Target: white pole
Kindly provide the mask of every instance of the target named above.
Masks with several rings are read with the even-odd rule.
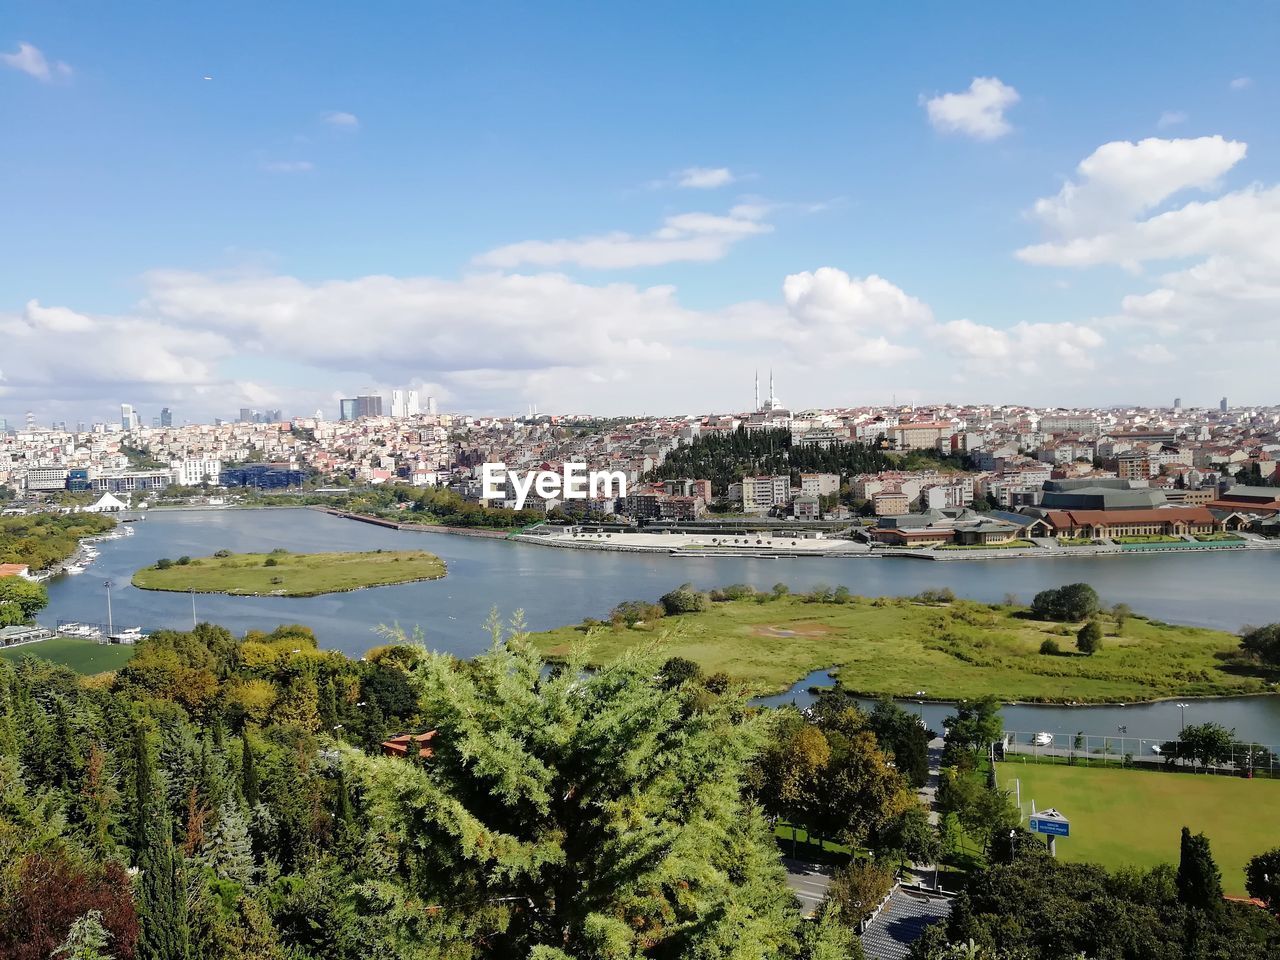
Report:
[[[109,580],[105,582],[107,597],[108,629],[108,639],[113,632],[113,625],[111,599],[111,584]]]

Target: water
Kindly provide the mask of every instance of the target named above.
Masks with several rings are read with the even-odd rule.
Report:
[[[685,581],[704,588],[740,582],[767,589],[780,580],[799,592],[820,583],[845,586],[862,595],[911,595],[927,588],[950,587],[959,596],[995,602],[1010,594],[1027,603],[1037,591],[1075,581],[1092,582],[1105,603],[1126,602],[1138,613],[1164,620],[1230,630],[1280,620],[1280,604],[1275,587],[1280,570],[1280,551],[942,563],[904,559],[764,559],[725,557],[684,557],[561,549],[489,539],[395,531],[302,509],[263,510],[155,511],[133,527],[136,535],[102,543],[100,557],[84,574],[50,580],[47,620],[103,621],[107,615],[104,580],[111,579],[114,624],[186,628],[193,622],[189,595],[140,591],[128,585],[133,572],[164,557],[286,548],[300,553],[328,550],[425,549],[445,558],[449,567],[446,579],[312,598],[195,596],[196,617],[240,632],[298,621],[314,628],[322,645],[357,656],[381,641],[375,630],[379,624],[421,627],[430,645],[466,657],[482,651],[488,643],[482,625],[494,605],[505,615],[521,608],[531,629],[545,629],[604,615],[624,599],[654,599]],[[1171,703],[1134,707],[1006,707],[1008,728],[1073,733],[1089,718],[1089,732],[1105,734],[1126,723],[1132,735],[1167,737],[1178,730],[1179,712]],[[1239,735],[1280,744],[1280,697],[1201,701],[1187,711],[1187,723],[1211,719],[1236,727]],[[924,705],[925,719],[938,730],[946,707]]]

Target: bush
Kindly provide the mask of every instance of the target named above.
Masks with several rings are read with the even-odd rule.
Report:
[[[278,565],[278,560],[273,556],[268,556],[264,562],[264,566],[269,567],[273,567]]]
[[[1047,638],[1041,642],[1039,650],[1040,654],[1044,655],[1055,656],[1060,655],[1061,649],[1057,640],[1052,638]]]
[[[956,599],[954,591],[949,588],[931,588],[922,591],[916,595],[915,599],[922,603],[950,603]]]
[[[610,620],[615,626],[624,625],[630,627],[642,622],[646,622],[659,619],[664,616],[665,610],[662,605],[636,600],[630,600],[621,602],[611,611]]]
[[[1103,634],[1102,629],[1097,620],[1091,620],[1082,627],[1077,635],[1076,645],[1079,651],[1087,655],[1092,655],[1101,649]]]
[[[840,604],[846,604],[852,601],[852,595],[849,589],[845,586],[841,585],[836,588],[832,597],[833,602]]]
[[[286,548],[280,547],[272,549],[271,554],[276,556],[288,554],[289,552]],[[382,553],[381,548],[377,552]]]
[[[220,549],[212,555],[216,558],[226,558],[232,556],[231,551],[224,549]]]
[[[774,598],[782,598],[790,593],[790,589],[788,585],[782,582],[778,582],[773,585],[771,593]]]
[[[158,570],[166,570],[171,568],[174,564],[170,558],[161,558],[156,562],[155,567]]]
[[[185,555],[178,558],[176,562],[179,565],[189,565],[191,562],[191,557]]]
[[[701,612],[707,609],[707,597],[702,593],[694,590],[691,584],[686,583],[662,596],[660,602],[666,615],[674,615]]]
[[[1058,589],[1048,589],[1036,594],[1032,602],[1031,611],[1036,618],[1044,620],[1075,622],[1088,619],[1096,615],[1100,608],[1099,596],[1092,587],[1084,583],[1068,584]]]

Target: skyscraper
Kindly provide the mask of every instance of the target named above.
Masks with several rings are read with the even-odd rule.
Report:
[[[429,416],[433,416],[437,415],[437,407],[436,400],[432,395],[427,398],[427,413]]]
[[[163,428],[167,428],[172,427],[173,423],[172,412],[170,408],[165,407],[161,409],[160,418],[160,426]]]
[[[406,410],[405,415],[408,417],[417,417],[420,413],[419,398],[419,394],[417,390],[408,390],[406,396]]]
[[[1219,408],[1221,412],[1228,412],[1228,400],[1225,396],[1220,399]]]
[[[121,430],[128,432],[136,428],[137,420],[137,416],[131,404],[125,403],[121,403]]]
[[[403,390],[393,389],[391,393],[390,408],[390,416],[393,418],[402,418],[406,416],[406,404],[405,393]]]
[[[340,420],[345,421],[355,420],[358,416],[357,411],[357,400],[354,398],[340,399]]]

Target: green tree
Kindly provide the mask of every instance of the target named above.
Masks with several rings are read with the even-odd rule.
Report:
[[[1247,652],[1257,657],[1266,664],[1280,665],[1280,623],[1274,623],[1262,627],[1252,628],[1245,628],[1242,638],[1242,648]]]
[[[1111,615],[1116,625],[1117,634],[1123,634],[1127,621],[1132,618],[1133,614],[1131,607],[1127,604],[1123,603],[1117,603],[1111,607]]]
[[[29,581],[21,576],[0,577],[0,618],[7,607],[11,607],[16,610],[17,616],[11,623],[22,623],[30,621],[48,605],[48,592],[42,584]],[[4,625],[4,620],[0,619],[0,625]]]
[[[1100,623],[1095,619],[1090,619],[1077,633],[1076,642],[1077,650],[1086,655],[1091,656],[1101,650],[1102,646],[1103,632]]]
[[[1074,583],[1055,589],[1049,589],[1037,593],[1033,599],[1031,609],[1032,615],[1040,619],[1064,622],[1074,622],[1088,619],[1096,615],[1100,608],[1100,600],[1095,590],[1086,583]]]
[[[65,940],[52,955],[56,958],[66,958],[66,960],[111,960],[111,955],[108,949],[110,934],[104,925],[101,910],[91,910],[73,922]]]
[[[828,895],[831,901],[837,905],[842,920],[850,926],[854,926],[873,913],[894,885],[895,876],[893,868],[888,864],[870,860],[853,860],[834,872]]]
[[[1193,834],[1184,826],[1181,832],[1180,858],[1176,878],[1176,883],[1179,901],[1189,907],[1204,910],[1216,909],[1222,902],[1221,874],[1212,856],[1208,839],[1204,834]]]
[[[251,810],[259,803],[259,789],[255,755],[251,740],[246,732],[242,738],[241,780],[240,778],[241,795],[247,807]]]
[[[943,724],[946,731],[946,749],[951,752],[960,749],[976,752],[984,750],[992,743],[998,741],[1003,737],[1004,729],[1000,703],[995,697],[987,697],[974,701],[963,701],[957,705],[954,715],[945,718]]]
[[[1280,914],[1280,847],[1252,857],[1246,867],[1246,888],[1250,896],[1262,901],[1275,913]]]
[[[659,601],[667,615],[673,615],[701,612],[707,609],[708,603],[706,595],[693,589],[691,584],[686,583],[662,596]]]
[[[430,769],[396,759],[343,751],[349,770],[362,786],[384,873],[361,888],[362,895],[377,897],[373,953],[395,952],[432,936],[445,956],[444,940],[477,957],[716,957],[786,956],[797,952],[801,924],[785,885],[770,831],[759,811],[741,799],[739,785],[749,758],[765,737],[768,717],[745,712],[741,695],[710,697],[695,688],[668,689],[659,678],[660,661],[650,653],[634,654],[585,676],[585,650],[572,653],[564,669],[550,675],[518,624],[505,638],[497,629],[491,649],[462,668],[450,657],[432,653],[412,669],[426,722],[438,732]],[[452,906],[451,918],[421,914],[409,925],[407,909],[423,903]]]

